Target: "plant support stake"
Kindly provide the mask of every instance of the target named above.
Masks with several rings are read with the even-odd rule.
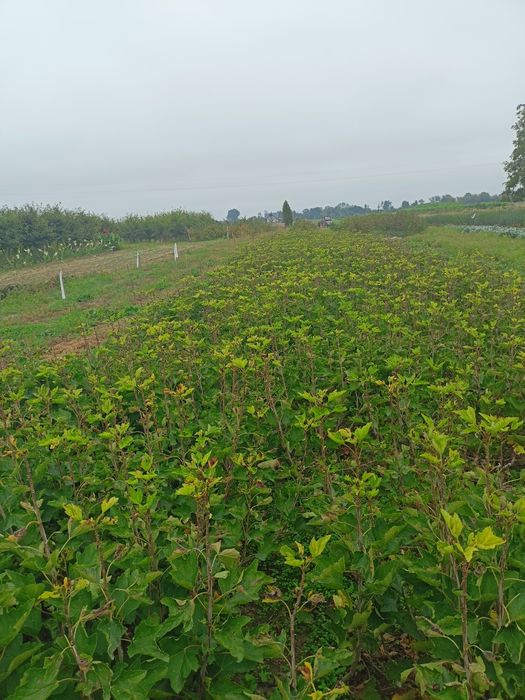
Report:
[[[62,300],[65,300],[66,299],[65,288],[64,289],[63,274],[61,270],[59,273],[59,280],[61,292],[61,296]]]
[[[178,254],[178,250],[177,245],[178,244],[174,243],[173,254],[175,262],[177,260],[178,260],[179,255]]]
[[[140,255],[138,251],[137,250],[136,257],[136,268],[139,269],[140,265]]]

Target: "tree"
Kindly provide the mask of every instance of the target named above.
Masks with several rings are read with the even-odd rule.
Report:
[[[385,200],[381,202],[381,207],[383,211],[390,211],[394,209],[394,208],[391,201],[389,200]]]
[[[406,208],[410,207],[410,205],[409,201],[405,200],[403,200],[401,204],[401,208]]]
[[[289,204],[288,204],[287,200],[285,200],[282,207],[282,219],[285,226],[288,227],[293,224],[293,214]]]
[[[237,221],[240,215],[240,211],[238,209],[234,208],[229,210],[226,217],[228,222],[233,223]]]
[[[507,174],[507,179],[504,192],[511,200],[521,200],[525,199],[525,103],[517,106],[517,119],[512,128],[516,133],[516,137],[513,142],[513,150],[509,160],[505,162],[504,169]]]

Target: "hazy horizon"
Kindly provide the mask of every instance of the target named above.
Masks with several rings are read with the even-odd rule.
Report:
[[[191,5],[163,0],[92,0],[89,4],[55,0],[0,0],[0,91],[3,103],[3,128],[0,133],[0,206],[30,203],[55,203],[116,216],[181,208],[209,212],[221,219],[235,206],[244,217],[279,208],[285,198],[295,210],[342,202],[376,207],[380,200],[426,199],[435,194],[463,195],[466,191],[500,193],[504,182],[503,162],[510,155],[517,104],[524,101],[523,88],[525,4],[519,0],[466,0],[461,4],[446,0],[437,7],[429,0],[370,0],[366,2],[273,0],[257,5],[236,0],[194,0]]]

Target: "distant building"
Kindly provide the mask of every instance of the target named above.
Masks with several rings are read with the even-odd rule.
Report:
[[[325,216],[319,221],[318,226],[321,228],[326,228],[331,226],[332,224],[332,217],[328,216]]]

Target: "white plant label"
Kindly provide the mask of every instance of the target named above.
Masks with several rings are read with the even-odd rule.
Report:
[[[61,270],[59,273],[59,280],[61,292],[61,296],[62,300],[65,300],[66,299],[65,288],[64,289],[63,274]]]

